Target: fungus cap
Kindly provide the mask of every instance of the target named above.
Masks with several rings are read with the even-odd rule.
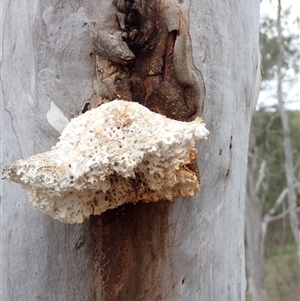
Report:
[[[49,151],[19,160],[4,168],[3,174],[6,179],[19,183],[29,192],[29,201],[36,208],[56,219],[68,223],[80,223],[93,214],[99,215],[108,209],[115,208],[125,203],[134,203],[139,201],[152,202],[164,199],[170,201],[175,198],[194,195],[201,187],[196,172],[187,166],[198,156],[195,146],[195,140],[207,137],[209,133],[200,117],[191,122],[182,122],[170,119],[149,110],[138,103],[115,100],[89,111],[71,120],[62,133],[59,142]]]

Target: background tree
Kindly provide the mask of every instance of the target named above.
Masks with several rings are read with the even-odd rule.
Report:
[[[266,285],[265,281],[266,271],[266,267],[264,255],[264,249],[265,245],[264,236],[262,235],[263,209],[264,202],[258,193],[264,177],[266,161],[260,157],[259,147],[256,140],[253,123],[252,123],[249,140],[249,156],[247,180],[247,189],[245,226],[246,258],[247,281],[249,294],[250,294],[253,301],[263,301],[267,300]]]
[[[288,115],[285,110],[284,105],[282,85],[283,79],[284,50],[283,45],[281,19],[281,13],[282,9],[281,4],[281,0],[278,0],[277,21],[276,23],[278,51],[276,64],[277,78],[277,87],[278,109],[281,119],[283,131],[283,141],[285,160],[285,176],[287,184],[288,194],[288,203],[290,223],[291,228],[294,238],[297,249],[298,257],[300,263],[300,231],[299,220],[298,215],[296,210],[297,206],[297,201],[296,194],[294,186],[295,179],[294,175],[293,162],[293,155],[291,139],[290,134],[290,128],[289,124]]]
[[[287,98],[288,92],[295,83],[295,76],[298,72],[298,63],[299,54],[296,47],[297,37],[289,30],[291,25],[286,23],[290,21],[290,9],[283,11],[279,0],[277,10],[277,20],[272,19],[268,16],[262,19],[260,39],[264,71],[262,88],[278,100],[278,111],[268,108],[263,108],[255,113],[250,142],[248,176],[248,190],[246,227],[247,247],[247,272],[249,291],[253,300],[266,300],[264,280],[265,263],[263,258],[265,248],[268,256],[271,249],[278,249],[278,236],[282,238],[285,233],[294,233],[294,237],[298,236],[296,228],[298,222],[296,196],[296,190],[299,184],[295,174],[299,174],[298,156],[299,150],[299,111],[286,111],[284,107],[283,98]],[[299,293],[297,289],[297,272],[291,276],[286,276],[284,282],[289,284],[284,299],[293,298]],[[275,222],[265,242],[267,229],[270,222]],[[290,221],[294,231],[286,231],[286,222]],[[288,214],[292,214],[290,219],[286,219]],[[251,237],[254,245],[249,244]],[[284,239],[285,243],[291,240]],[[289,180],[292,185],[287,185]],[[285,200],[289,200],[288,204]]]
[[[192,198],[179,199],[171,203],[163,202],[148,204],[126,205],[118,209],[109,211],[80,225],[68,225],[62,224],[36,211],[29,205],[23,192],[13,184],[3,183],[2,189],[3,207],[2,223],[3,235],[3,281],[2,295],[5,300],[116,300],[243,300],[245,288],[244,273],[244,209],[248,140],[254,90],[258,65],[258,35],[259,1],[248,1],[229,3],[214,0],[207,3],[196,1],[165,1],[165,6],[185,8],[194,64],[203,74],[207,93],[202,115],[211,133],[209,141],[198,144],[202,191]],[[78,114],[86,103],[94,101],[105,89],[105,85],[99,81],[100,72],[94,55],[90,55],[93,43],[88,26],[95,24],[103,38],[113,39],[110,30],[116,30],[116,8],[110,1],[29,1],[2,1],[2,70],[1,77],[3,105],[2,114],[3,164],[49,149],[58,140],[58,131],[66,120]],[[141,1],[142,7],[146,10],[162,4],[155,1]],[[106,54],[111,55],[117,49],[112,47]],[[142,18],[145,26],[153,24]]]

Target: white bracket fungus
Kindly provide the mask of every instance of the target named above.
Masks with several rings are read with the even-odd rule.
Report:
[[[29,192],[30,203],[36,208],[62,222],[71,223],[81,223],[92,214],[98,215],[107,210],[129,202],[134,203],[139,201],[152,202],[164,199],[170,201],[177,197],[192,196],[200,189],[198,177],[188,166],[196,157],[195,141],[207,137],[209,133],[199,117],[191,122],[182,122],[166,118],[160,114],[154,113],[138,103],[115,100],[101,106],[71,120],[64,130],[58,143],[49,151],[19,160],[4,168],[3,174],[6,179],[19,183]]]

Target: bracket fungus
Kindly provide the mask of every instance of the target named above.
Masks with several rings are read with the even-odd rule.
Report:
[[[159,200],[172,200],[179,197],[192,196],[201,188],[196,172],[188,167],[196,157],[195,141],[207,137],[209,133],[200,117],[190,122],[183,122],[170,119],[151,111],[138,103],[115,100],[89,111],[71,120],[62,133],[59,142],[49,151],[19,160],[4,168],[3,173],[5,179],[21,184],[23,188],[29,191],[29,201],[36,208],[49,215],[53,218],[66,223],[81,223],[92,214],[98,215],[107,210],[121,205],[125,203],[134,203],[139,201],[150,202],[155,202]]]

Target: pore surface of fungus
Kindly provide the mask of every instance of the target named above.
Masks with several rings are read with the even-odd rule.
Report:
[[[29,199],[31,204],[38,209],[63,222],[70,223],[81,223],[92,214],[98,215],[107,210],[121,205],[125,203],[142,201],[151,202],[163,199],[172,201],[174,198],[194,195],[200,188],[199,180],[196,173],[187,166],[196,158],[195,141],[201,138],[206,138],[209,133],[199,117],[191,122],[182,122],[173,120],[152,112],[138,103],[114,100],[71,120],[64,130],[58,143],[49,151],[19,160],[4,168],[3,174],[5,178],[21,184],[29,193]]]

